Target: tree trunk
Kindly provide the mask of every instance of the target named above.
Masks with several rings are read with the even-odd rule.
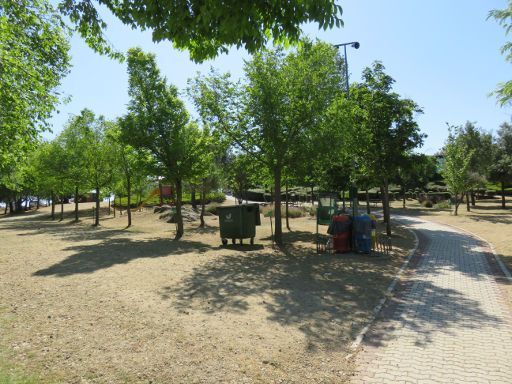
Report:
[[[384,212],[386,224],[386,232],[387,236],[391,236],[391,232],[390,213],[389,198],[389,194],[388,190],[389,186],[387,177],[385,177],[384,180],[384,203],[386,208]]]
[[[75,187],[75,199],[74,197],[75,203],[75,221],[77,222],[79,219],[78,209],[79,199],[79,189],[77,184]]]
[[[160,206],[164,205],[163,204],[162,188],[162,185],[160,180],[159,183],[159,188],[160,202]]]
[[[342,207],[344,213],[346,209],[345,193],[345,189],[343,189],[342,192]]]
[[[99,221],[100,203],[100,190],[99,186],[96,186],[96,200],[95,217],[94,226],[98,226],[99,225]]]
[[[55,205],[54,196],[55,198],[53,191],[51,193],[51,219],[54,220],[55,218]]]
[[[403,204],[403,208],[406,208],[406,199],[405,186],[402,186],[402,192]]]
[[[175,236],[175,240],[178,240],[183,236],[184,232],[184,227],[182,214],[181,210],[182,202],[182,181],[183,180],[180,179],[176,180],[176,217],[177,231]]]
[[[311,203],[314,208],[314,186],[311,186]]]
[[[12,200],[9,200],[9,210],[10,214],[13,214],[14,212],[14,205]]]
[[[196,190],[195,187],[192,187],[191,192],[191,204],[193,209],[196,210],[197,210],[196,194]]]
[[[387,207],[385,203],[385,198],[384,187],[382,184],[380,187],[380,197],[382,205],[383,211],[383,221],[386,222],[386,216],[387,218],[386,211]]]
[[[470,199],[469,192],[466,192],[466,198],[467,212],[470,212],[471,211],[470,204]]]
[[[472,189],[470,193],[471,200],[471,204],[474,208],[476,205],[476,192],[473,190]]]
[[[127,210],[128,222],[127,227],[129,227],[132,225],[131,208],[131,178],[129,175],[126,177],[127,185]]]
[[[41,197],[37,196],[36,205],[36,209],[37,211],[40,207],[40,198]]]
[[[58,221],[62,221],[63,220],[64,212],[64,199],[61,195],[61,205],[60,220]]]
[[[286,219],[286,229],[287,227],[288,231],[292,231],[291,230],[289,223],[289,193],[288,195],[289,189],[288,182],[286,182],[285,191],[285,201]]]
[[[458,214],[458,209],[460,202],[458,196],[458,194],[455,194],[455,206],[454,215],[457,216]]]
[[[365,189],[366,199],[366,204],[367,214],[370,214],[371,212],[370,207],[370,203],[369,192],[367,188]]]
[[[274,170],[274,205],[275,227],[275,241],[277,245],[282,245],[282,228],[281,205],[281,168],[278,164]]]
[[[200,227],[204,227],[205,225],[204,216],[205,212],[206,196],[206,182],[204,179],[203,182],[201,192],[201,204],[200,223]]]
[[[22,197],[19,197],[16,201],[15,206],[16,204],[16,211],[19,212],[23,210],[23,202]]]
[[[5,215],[6,215],[9,207],[9,203],[8,201],[5,205],[4,214]]]
[[[115,219],[116,216],[116,195],[114,195],[113,206],[113,213]]]
[[[111,199],[109,194],[108,201],[108,215],[112,214],[111,213]]]
[[[505,185],[503,181],[501,183],[501,191],[502,205],[502,209],[505,209],[506,207],[505,190]]]

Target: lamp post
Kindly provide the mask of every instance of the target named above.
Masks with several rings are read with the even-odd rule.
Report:
[[[345,71],[346,81],[346,86],[347,98],[349,98],[349,78],[348,69],[347,52],[346,47],[349,46],[359,50],[360,44],[359,42],[350,42],[348,43],[335,44],[334,47],[338,48],[343,46],[344,50]]]
[[[347,52],[346,47],[349,46],[359,50],[360,44],[359,42],[349,42],[347,43],[335,44],[334,47],[338,48],[343,46],[344,52],[345,70],[346,82],[346,86],[347,100],[350,96],[349,89],[349,74],[348,69]],[[357,213],[357,188],[354,182],[349,191],[349,196],[351,199],[352,214],[354,218]],[[354,160],[354,173],[356,170],[356,164]]]

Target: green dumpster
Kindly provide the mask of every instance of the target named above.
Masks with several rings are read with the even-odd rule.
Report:
[[[255,226],[261,224],[259,209],[259,204],[244,204],[242,205],[228,206],[218,207],[220,234],[223,243],[225,246],[230,238],[234,244],[238,238],[243,245],[243,238],[250,238],[250,243],[254,245],[254,239],[256,231]]]

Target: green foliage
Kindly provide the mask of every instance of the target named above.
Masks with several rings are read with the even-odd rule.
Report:
[[[508,0],[508,6],[504,9],[496,9],[489,12],[488,18],[494,18],[505,30],[505,34],[508,35],[512,30],[512,0]],[[497,97],[498,103],[502,106],[509,105],[512,101],[512,80],[510,80],[505,82],[499,83],[494,93]],[[505,56],[506,61],[512,62],[512,42],[508,41],[502,46],[501,51]]]
[[[432,178],[436,171],[436,158],[422,154],[411,154],[406,156],[399,166],[396,180],[401,186],[404,192],[410,189],[424,189],[428,184],[430,179]]]
[[[450,209],[451,207],[450,202],[448,200],[444,200],[435,204],[434,207],[436,209],[443,210]]]
[[[167,84],[157,67],[154,55],[144,53],[140,48],[133,48],[128,51],[129,99],[128,114],[120,122],[122,140],[137,149],[147,151],[151,156],[157,174],[165,177],[172,181],[176,188],[176,202],[178,230],[176,236],[178,240],[183,234],[183,220],[181,214],[181,207],[184,181],[195,177],[199,168],[198,164],[203,149],[201,145],[203,136],[196,124],[190,123],[188,114],[183,103],[178,97],[178,92],[176,87]]]
[[[390,179],[396,176],[400,167],[406,165],[413,150],[422,145],[425,135],[420,132],[415,116],[423,112],[413,100],[401,98],[392,88],[395,80],[385,73],[385,68],[381,62],[375,62],[371,68],[366,68],[363,72],[363,82],[352,86],[350,100],[341,104],[341,108],[349,110],[345,114],[351,116],[352,123],[346,135],[346,143],[352,157],[356,161],[357,173],[362,174],[367,178],[366,182],[375,181],[384,188],[384,219],[387,224],[387,235],[391,236],[391,231],[388,198],[388,187]]]
[[[291,218],[297,218],[306,216],[310,216],[310,209],[308,208],[304,208],[294,207],[290,206],[288,209],[288,217]],[[274,210],[273,206],[272,207],[271,205],[260,208],[261,213],[266,217],[270,216],[274,217]],[[284,217],[286,214],[284,211],[283,213]]]
[[[407,162],[412,150],[422,145],[425,134],[420,133],[418,125],[415,119],[416,115],[423,112],[415,102],[409,99],[403,99],[396,93],[391,90],[395,80],[384,72],[385,68],[380,62],[375,62],[371,68],[366,68],[363,72],[363,83],[353,85],[351,92],[352,113],[355,124],[347,139],[354,148],[360,172],[367,175],[372,175],[381,180],[396,174],[399,167]]]
[[[335,48],[325,43],[312,43],[305,40],[297,50],[286,55],[282,50],[265,50],[256,54],[245,66],[246,81],[242,84],[230,82],[229,76],[212,72],[208,78],[197,78],[191,86],[191,93],[204,123],[212,128],[219,136],[221,141],[231,142],[234,153],[243,152],[248,156],[251,162],[256,162],[273,182],[277,206],[276,213],[276,242],[281,242],[281,229],[280,200],[282,178],[290,177],[292,170],[297,169],[313,155],[309,151],[311,139],[322,133],[322,122],[325,117],[325,110],[338,94],[342,92],[343,77],[341,61]],[[247,186],[249,180],[243,180],[239,185]]]
[[[219,203],[214,203],[216,202],[212,203],[211,203],[206,206],[206,211],[211,214],[218,215],[217,208],[222,205]]]
[[[341,14],[343,9],[332,0],[292,0],[284,2],[275,0],[260,2],[248,0],[232,0],[220,2],[207,2],[195,0],[187,1],[170,0],[157,2],[153,0],[122,1],[114,0],[97,0],[107,7],[124,23],[132,27],[152,31],[153,41],[157,42],[170,40],[176,48],[188,50],[192,59],[197,62],[213,58],[220,53],[227,53],[230,46],[243,47],[251,53],[255,53],[266,46],[271,39],[280,44],[285,45],[298,42],[302,34],[300,24],[314,22],[324,29],[342,26]],[[59,8],[75,25],[76,30],[92,48],[99,52],[116,56],[103,34],[107,26],[100,18],[91,0],[61,0]]]
[[[442,174],[450,192],[453,193],[455,200],[455,214],[457,214],[457,210],[460,203],[460,199],[464,193],[470,189],[472,182],[470,175],[470,168],[474,150],[470,150],[466,141],[460,136],[456,135],[457,131],[454,132],[451,130],[446,144],[444,148],[444,165],[442,170]]]
[[[22,160],[24,155],[35,145],[38,134],[43,130],[47,129],[46,120],[55,109],[59,99],[57,89],[63,77],[68,73],[70,64],[68,36],[60,18],[46,0],[0,0],[0,171],[0,175],[4,167]]]

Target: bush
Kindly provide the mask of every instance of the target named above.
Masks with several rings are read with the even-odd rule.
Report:
[[[226,199],[225,194],[221,192],[213,192],[207,194],[206,197],[207,202],[212,203],[221,203],[225,201]]]
[[[443,200],[445,201],[441,201],[434,205],[434,208],[439,209],[450,209],[451,207],[449,200]]]
[[[206,212],[216,215],[218,215],[217,209],[221,204],[213,202],[214,203],[207,204],[205,208]]]
[[[311,214],[310,210],[302,208],[294,207],[289,207],[288,212],[288,213],[289,218],[297,218],[308,215],[312,215]],[[260,207],[260,212],[265,216],[269,215],[270,212],[273,218],[274,216],[274,207],[271,205],[267,205],[269,206]],[[286,211],[284,206],[283,205],[281,212],[283,217],[286,217]]]
[[[433,204],[431,200],[423,200],[421,203],[422,206],[426,208],[432,208],[433,206]]]

